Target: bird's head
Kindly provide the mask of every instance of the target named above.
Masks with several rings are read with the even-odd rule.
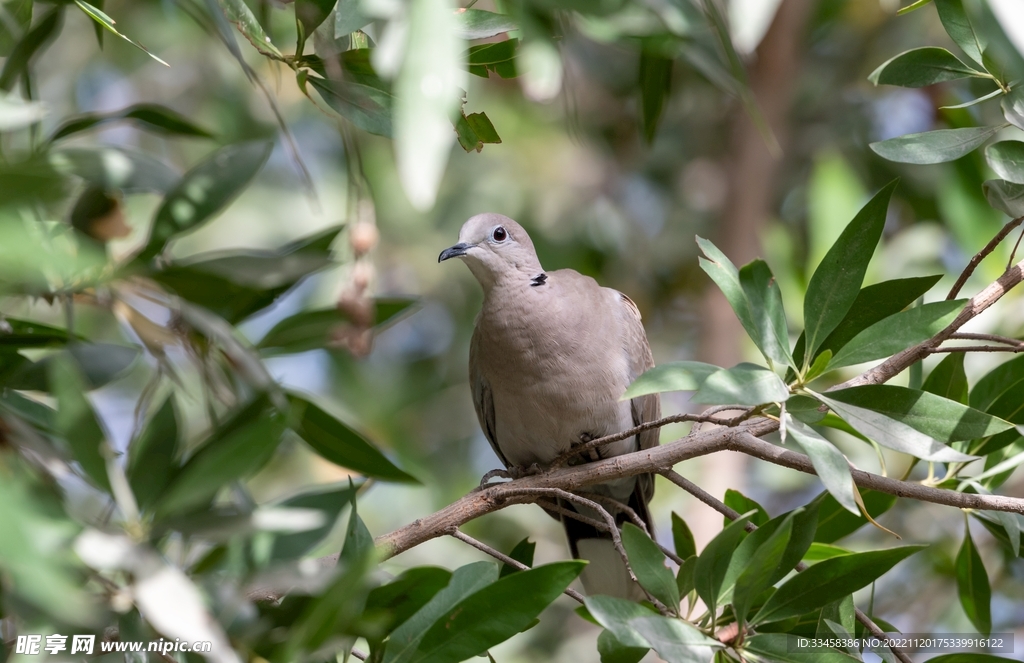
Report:
[[[441,252],[437,261],[441,262],[453,258],[461,258],[467,265],[486,290],[503,279],[521,278],[528,280],[543,272],[531,240],[525,229],[512,219],[496,213],[483,213],[475,216],[466,221],[459,234],[459,242]]]

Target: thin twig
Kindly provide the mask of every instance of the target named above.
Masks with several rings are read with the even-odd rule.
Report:
[[[988,352],[993,353],[997,352],[1010,353],[1017,353],[1024,352],[1024,343],[1018,346],[992,345],[968,346],[953,346],[938,348],[931,348],[926,351],[930,354],[955,353]]]
[[[676,553],[659,543],[657,541],[650,531],[647,525],[635,510],[629,506],[611,497],[594,493],[581,493],[582,496],[601,502],[609,504],[617,510],[625,514],[632,522],[635,525],[654,541],[665,555],[680,565],[684,563],[683,559],[679,557]]]
[[[1000,244],[1010,232],[1024,221],[1024,216],[1012,220],[1003,226],[988,244],[972,258],[955,283],[947,295],[946,300],[953,300],[980,263],[986,257]]]
[[[962,332],[958,332],[950,335],[949,340],[963,340],[986,341],[996,343],[1001,343],[1014,346],[1024,343],[1022,340],[994,334],[978,333]]]
[[[362,661],[366,661],[369,657],[369,655],[353,647],[350,651],[350,653],[353,657],[358,659]]]
[[[528,570],[532,568],[502,553],[482,542],[467,535],[457,528],[449,532],[450,536],[466,543],[491,556],[509,566],[522,570]],[[562,592],[582,604],[584,602],[583,596],[571,588],[567,588]]]
[[[1009,269],[1013,263],[1018,249],[1024,236],[1024,231],[1023,229],[1011,251],[1010,256],[1008,260],[1006,269]]]

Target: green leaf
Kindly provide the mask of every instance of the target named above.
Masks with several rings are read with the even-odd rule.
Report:
[[[990,144],[985,150],[986,160],[994,171],[1004,180],[1018,184],[1024,184],[1024,142],[1018,141],[1006,140]]]
[[[975,29],[971,20],[964,8],[962,0],[936,0],[935,4],[941,22],[947,33],[953,40],[967,55],[978,63],[983,64],[985,58],[984,54],[987,44]]]
[[[843,555],[851,554],[854,551],[838,546],[817,542],[813,542],[804,556],[804,561],[819,561]]]
[[[724,648],[724,644],[706,635],[687,621],[656,615],[637,617],[630,620],[630,624],[651,646],[665,663],[696,663],[700,661],[708,661],[714,650]]]
[[[0,71],[0,90],[10,92],[20,77],[27,74],[29,65],[32,59],[60,30],[63,18],[63,7],[58,5],[42,16],[39,20],[15,45],[9,57],[5,59],[3,67]]]
[[[293,430],[315,450],[322,457],[338,465],[361,473],[367,476],[392,481],[418,483],[416,479],[398,468],[375,447],[361,435],[333,416],[295,393],[288,395],[292,405]]]
[[[788,546],[792,532],[794,514],[790,513],[775,530],[753,553],[737,579],[733,588],[732,601],[734,615],[741,628],[745,623],[748,612],[756,597],[771,585]]]
[[[964,360],[967,353],[949,353],[931,372],[922,385],[922,390],[966,405],[968,401],[968,391],[969,387],[964,369]]]
[[[666,558],[655,542],[639,528],[631,523],[625,523],[621,533],[622,543],[627,553],[632,568],[641,586],[662,603],[674,609],[678,608],[680,598],[674,575],[665,565]]]
[[[697,556],[692,554],[690,557],[685,558],[684,562],[680,567],[676,577],[676,583],[681,597],[686,596],[695,589],[695,575]]]
[[[537,543],[531,542],[528,536],[519,542],[508,555],[513,559],[528,567],[533,566],[534,554]],[[521,571],[522,570],[503,562],[500,571],[499,578]]]
[[[74,134],[105,124],[122,120],[132,120],[143,128],[162,134],[182,136],[212,138],[212,134],[193,122],[187,117],[171,109],[161,105],[144,103],[131,106],[118,111],[106,113],[87,113],[71,117],[63,121],[47,140],[53,142]]]
[[[455,11],[456,23],[456,35],[463,39],[470,40],[487,38],[519,29],[517,22],[510,16],[478,9],[460,9]]]
[[[624,645],[609,631],[604,630],[598,635],[597,646],[600,657],[601,663],[638,663],[649,651],[649,647],[628,647]]]
[[[806,424],[816,424],[822,421],[826,416],[825,412],[820,411],[821,405],[818,401],[808,396],[797,394],[790,397],[786,404],[786,411],[794,418]],[[820,357],[831,357],[831,351],[826,351],[818,356]],[[817,359],[814,363],[818,363]]]
[[[998,180],[988,180],[983,183],[983,191],[987,201],[991,207],[1006,214],[1011,217],[1016,218],[1024,215],[1024,185],[997,179]]]
[[[956,451],[930,436],[917,430],[911,426],[879,412],[832,398],[837,392],[830,392],[830,397],[816,394],[816,397],[827,405],[857,431],[881,445],[925,460],[937,462],[951,462],[973,460],[973,457]],[[872,395],[868,395],[873,407],[885,407]]]
[[[231,145],[221,148],[185,174],[177,186],[168,193],[155,215],[149,241],[137,257],[139,261],[148,261],[162,251],[169,240],[176,235],[196,227],[220,212],[246,187],[267,160],[272,149],[272,143],[259,141]]]
[[[498,578],[498,567],[490,562],[477,562],[458,568],[452,573],[451,580],[446,587],[437,592],[427,603],[393,631],[387,642],[383,659],[384,663],[391,663],[411,660],[424,636],[434,623],[449,612],[464,599],[495,582]]]
[[[615,597],[602,595],[584,597],[585,606],[591,616],[601,626],[608,630],[625,647],[647,648],[651,645],[633,628],[632,623],[633,619],[657,615],[655,611],[646,605]]]
[[[715,538],[710,541],[699,556],[696,564],[694,580],[697,593],[708,607],[711,613],[715,613],[723,582],[732,557],[745,531],[745,527],[751,516],[747,515],[738,519],[721,531]]]
[[[650,369],[637,378],[629,387],[619,400],[627,400],[654,393],[661,393],[675,391],[696,391],[708,377],[722,368],[702,362],[690,361],[678,361],[659,365]]]
[[[846,555],[825,560],[792,577],[774,592],[751,622],[760,623],[784,619],[801,615],[854,592],[876,580],[899,562],[927,546],[915,545]]]
[[[789,387],[775,373],[763,367],[748,363],[742,363],[729,369],[721,369],[707,377],[693,396],[690,402],[705,404],[731,404],[752,406],[768,403],[785,401],[790,396]]]
[[[769,522],[770,517],[762,505],[738,491],[729,487],[725,492],[724,497],[724,503],[729,507],[738,513],[742,514],[754,511],[749,521],[758,527],[760,527]],[[723,527],[727,526],[733,521],[727,517],[724,517]]]
[[[80,177],[88,183],[108,191],[119,190],[125,193],[150,192],[164,193],[172,189],[180,178],[180,173],[164,163],[146,154],[127,149],[108,146],[63,148],[49,152],[47,162],[58,173]]]
[[[1018,84],[1013,87],[1009,93],[1005,95],[1001,103],[1001,107],[1006,121],[1018,128],[1024,130],[1024,88]]]
[[[281,440],[286,418],[272,410],[265,396],[256,399],[240,409],[211,435],[188,460],[174,477],[156,503],[156,513],[163,515],[180,513],[209,501],[223,487],[234,481],[253,474],[269,461]]]
[[[4,8],[7,13],[7,20],[0,24],[0,57],[10,57],[17,40],[29,29],[33,11],[33,0],[22,0],[13,2],[6,2]]]
[[[813,357],[821,344],[846,316],[858,296],[868,264],[881,237],[889,201],[897,182],[893,181],[881,190],[864,206],[847,226],[819,264],[809,282],[804,302],[805,335],[807,355]]]
[[[114,27],[115,21],[102,11],[94,6],[87,3],[82,0],[75,0],[75,4],[85,13],[105,29],[116,35],[144,52],[157,62],[169,67],[170,65],[166,62],[152,53],[142,45],[123,34]]]
[[[983,144],[997,133],[1003,129],[1005,125],[948,129],[944,129],[906,135],[877,142],[870,143],[869,147],[878,155],[890,161],[922,165],[942,163],[955,160],[967,154]]]
[[[966,65],[946,49],[935,47],[925,47],[908,50],[892,58],[877,68],[868,78],[875,85],[893,85],[914,88],[923,87],[942,82],[976,76],[984,77],[984,74]]]
[[[790,351],[788,327],[780,288],[767,264],[762,260],[754,260],[739,270],[739,281],[750,310],[750,319],[757,334],[752,338],[767,358],[777,366],[794,365]]]
[[[820,508],[817,527],[814,537],[814,542],[827,543],[832,543],[852,533],[868,522],[862,515],[853,515],[842,506],[830,495],[826,494]],[[866,489],[861,491],[861,498],[868,512],[873,518],[877,518],[894,506],[898,497],[884,493]]]
[[[327,104],[340,115],[351,122],[358,128],[369,133],[391,138],[393,129],[392,111],[394,96],[388,91],[356,82],[341,82],[313,77],[309,77],[307,81],[313,85]]]
[[[852,594],[823,606],[819,617],[817,631],[818,636],[830,637],[835,635],[845,637],[856,632],[856,608]],[[833,625],[840,627],[833,629]],[[849,554],[848,550],[843,554]]]
[[[969,527],[965,527],[964,539],[955,561],[956,578],[960,603],[971,622],[980,633],[987,636],[991,631],[991,591],[988,576],[979,553],[971,537]]]
[[[223,12],[224,16],[230,23],[234,24],[236,28],[259,53],[265,56],[284,61],[284,57],[270,39],[244,0],[217,0]],[[232,37],[230,42],[237,48]],[[240,51],[236,57],[241,57]],[[306,31],[306,35],[311,33]]]
[[[147,424],[139,436],[129,444],[126,474],[131,488],[139,507],[144,510],[153,505],[164,490],[177,468],[177,459],[179,448],[179,431],[177,414],[173,397],[169,395]]]
[[[829,392],[829,397],[837,401],[877,412],[907,425],[939,441],[950,442],[986,437],[1013,428],[1012,424],[958,402],[927,392],[891,385],[864,385],[842,390]]]
[[[352,508],[346,530],[345,540],[339,558],[339,563],[345,563],[352,566],[357,565],[363,560],[371,559],[374,555],[375,549],[373,537],[358,513],[356,499],[356,489],[353,485],[348,494]]]
[[[762,337],[761,328],[753,317],[751,304],[741,283],[739,271],[726,255],[707,239],[696,237],[697,244],[706,257],[699,258],[700,267],[714,281],[728,301],[748,336],[757,343]],[[771,300],[775,296],[769,295],[766,299]],[[763,270],[758,269],[758,275],[763,274]],[[755,275],[751,272],[749,281]],[[768,318],[770,322],[774,318]]]
[[[335,9],[334,38],[338,39],[363,28],[370,23],[373,19],[363,14],[361,7],[361,0],[339,0]]]
[[[1005,546],[1014,557],[1020,557],[1021,532],[1024,527],[1024,520],[1019,514],[996,511],[983,511],[972,513],[1001,544]]]
[[[671,515],[673,541],[676,554],[682,559],[687,559],[696,554],[696,548],[694,538],[692,533],[684,520],[673,511]]]
[[[337,0],[295,0],[295,16],[297,20],[301,25],[302,31],[301,40],[305,41],[329,15]],[[302,50],[300,46],[297,50]]]
[[[932,0],[916,0],[916,1],[904,7],[900,8],[897,12],[897,16],[901,16],[921,8],[932,2]]]
[[[643,50],[640,55],[639,64],[639,84],[641,107],[642,128],[644,136],[648,143],[653,143],[659,121],[666,102],[671,93],[671,87],[673,59]]]
[[[261,350],[270,354],[289,354],[324,348],[329,344],[332,331],[349,320],[348,316],[336,307],[331,308],[303,311],[280,321],[256,345]],[[390,320],[397,312],[382,320],[382,314],[391,312],[384,307],[395,308],[400,307],[399,312],[407,309],[417,300],[407,299],[377,300],[377,325]]]
[[[356,492],[360,485],[346,485],[339,488],[323,487],[288,498],[275,505],[277,507],[317,510],[323,514],[324,525],[314,529],[286,534],[280,534],[275,537],[270,556],[271,560],[295,560],[301,558],[313,550],[333,529],[343,507],[354,501]],[[348,544],[348,537],[346,537],[346,547]]]
[[[911,308],[891,315],[861,332],[846,344],[835,354],[829,365],[829,370],[874,360],[890,356],[930,338],[950,324],[963,308],[967,300],[956,300],[935,302]]]
[[[541,611],[557,598],[581,572],[585,565],[584,561],[574,560],[540,566],[501,578],[461,601],[446,614],[437,619],[420,641],[417,651],[408,660],[412,663],[455,663],[477,655],[515,635],[531,624]],[[502,619],[495,619],[495,614],[500,614]]]
[[[913,303],[933,286],[940,279],[941,275],[890,280],[862,288],[858,293],[852,306],[839,324],[820,345],[819,354],[830,349],[833,356],[852,339],[864,330],[883,319],[904,309]],[[801,335],[794,350],[794,358],[798,364],[803,362],[805,337]]]
[[[110,491],[110,486],[104,456],[101,449],[106,437],[86,396],[87,384],[76,362],[66,355],[58,355],[49,364],[49,378],[51,389],[57,401],[57,415],[54,423],[57,430],[67,442],[74,458],[81,466],[86,476],[97,486],[103,490]]]
[[[379,611],[388,613],[387,631],[391,631],[397,626],[402,624],[423,607],[440,591],[450,583],[453,574],[446,569],[435,567],[414,567],[401,573],[390,582],[374,589],[367,595],[366,612]]]
[[[518,74],[516,63],[516,56],[519,44],[519,39],[510,39],[503,41],[473,46],[468,49],[464,55],[467,61],[468,69],[471,74],[487,78],[490,72],[495,72],[500,78],[515,78]]]
[[[345,566],[332,583],[322,590],[321,594],[300,605],[301,612],[290,621],[289,627],[283,635],[288,638],[271,657],[275,660],[290,661],[307,659],[301,652],[316,652],[332,637],[350,630],[363,611],[368,588],[365,577],[371,567],[370,560],[365,558],[357,564]]]
[[[847,653],[835,649],[817,648],[809,648],[801,649],[796,646],[797,635],[782,633],[765,633],[750,637],[745,642],[741,651],[752,659],[777,663],[853,663],[861,660]]]
[[[501,144],[501,140],[489,118],[483,113],[474,113],[467,116],[461,110],[454,122],[459,144],[467,153],[473,151],[480,152],[485,144]]]
[[[786,426],[787,432],[806,455],[810,458],[816,472],[826,489],[836,500],[839,504],[853,514],[860,515],[855,496],[856,488],[850,470],[848,460],[833,444],[818,434],[813,429],[798,421],[790,418]]]
[[[991,407],[1001,398],[1012,391],[1019,391],[1024,385],[1024,356],[1019,356],[1004,362],[997,366],[980,379],[970,393],[969,404],[973,408],[985,411],[991,411]]]
[[[5,317],[0,322],[0,348],[37,348],[65,346],[71,339],[66,330],[36,322],[9,317]]]

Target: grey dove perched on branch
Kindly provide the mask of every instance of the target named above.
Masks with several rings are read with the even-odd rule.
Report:
[[[458,243],[440,253],[439,261],[462,258],[483,288],[484,299],[471,342],[469,373],[475,409],[485,435],[506,468],[523,470],[532,466],[544,467],[572,447],[660,418],[660,403],[657,394],[620,401],[629,384],[654,364],[638,309],[628,297],[570,269],[546,273],[540,264],[530,237],[518,223],[500,214],[488,213],[471,217],[461,228]],[[636,598],[643,595],[631,578],[608,533],[572,518],[548,511],[563,522],[573,556],[591,561],[580,578],[587,593]],[[648,506],[655,484],[649,473],[588,487],[587,491],[609,497],[632,508],[654,532]],[[659,430],[652,430],[589,451],[581,463],[657,446]],[[601,521],[601,517],[584,506],[562,501],[560,506]],[[621,511],[615,515],[619,524],[627,518]]]

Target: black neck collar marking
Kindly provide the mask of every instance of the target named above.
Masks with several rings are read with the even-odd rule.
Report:
[[[548,277],[547,277],[546,273],[542,272],[536,276],[531,278],[531,286],[533,287],[540,286],[545,284]]]

